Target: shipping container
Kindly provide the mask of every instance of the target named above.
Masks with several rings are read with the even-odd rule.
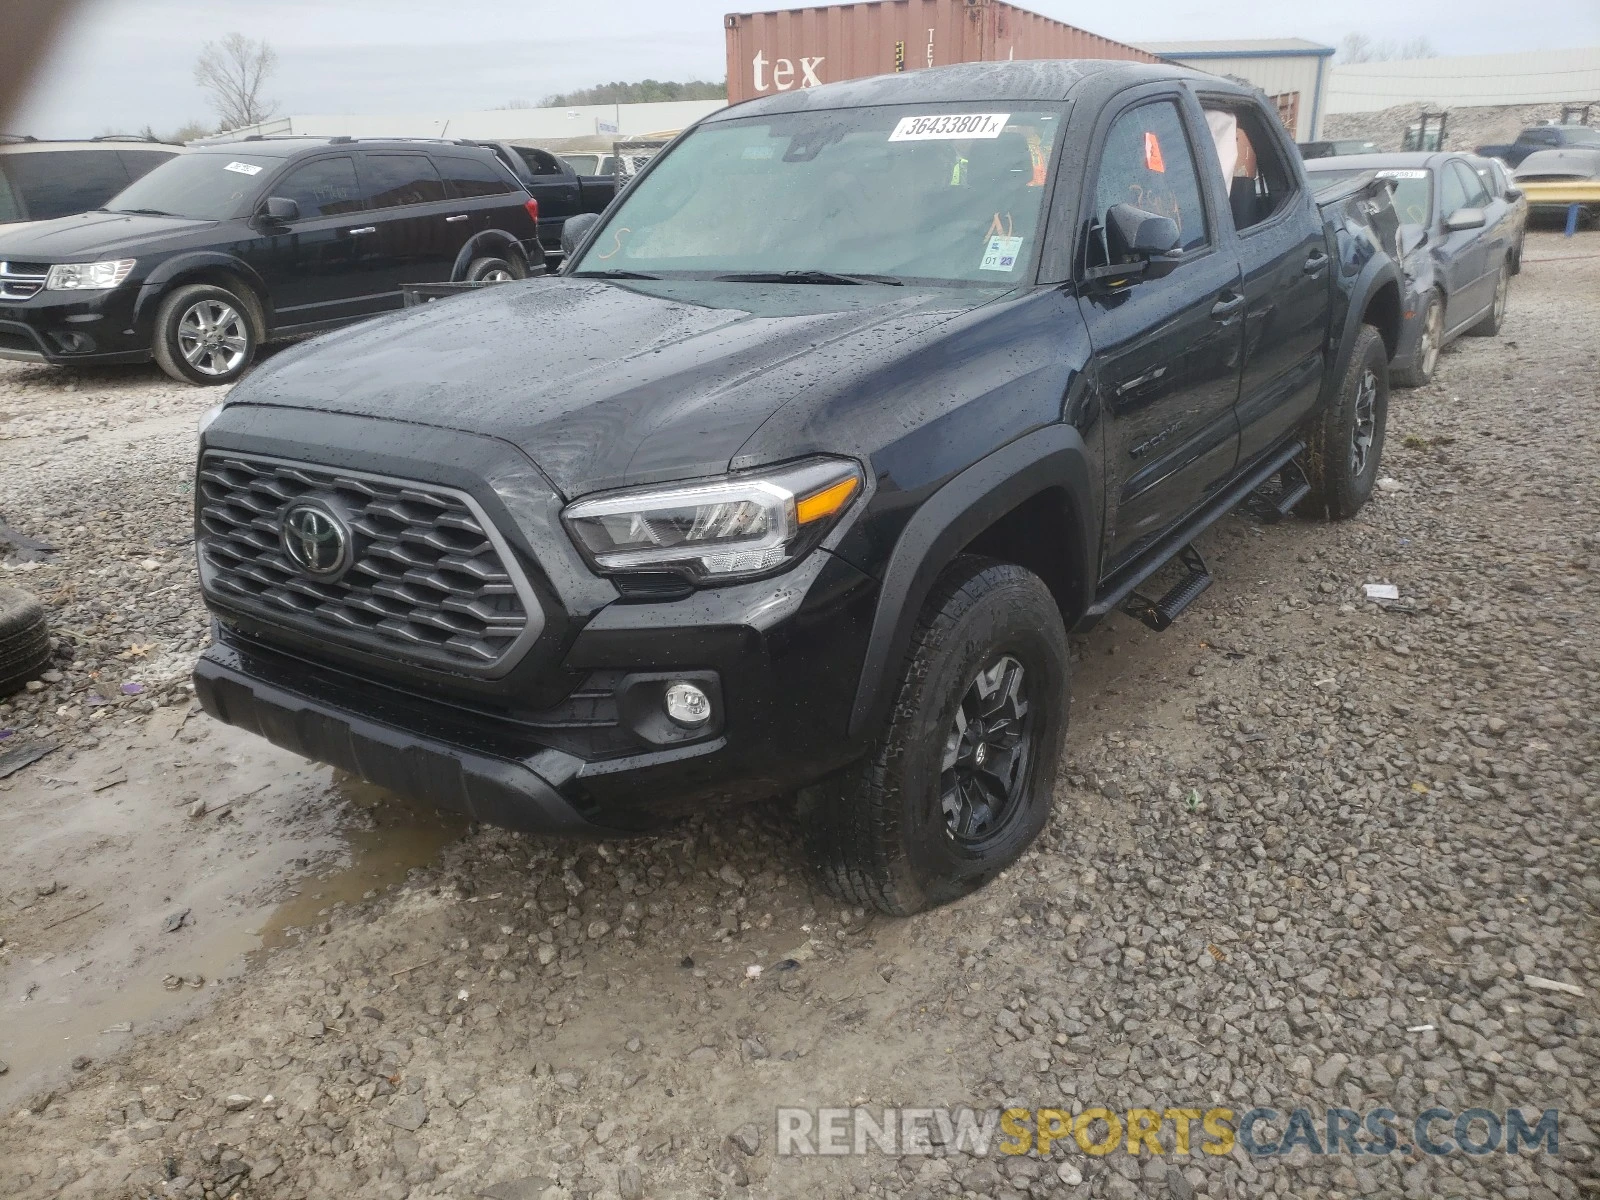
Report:
[[[726,15],[728,102],[829,82],[966,62],[1023,59],[1111,58],[1147,62],[1161,61],[1154,55],[997,0],[883,0],[877,2]]]

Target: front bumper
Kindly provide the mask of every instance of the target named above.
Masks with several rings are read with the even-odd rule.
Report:
[[[147,361],[151,356],[149,329],[134,318],[137,287],[126,284],[108,291],[78,294],[46,291],[24,300],[0,300],[0,359],[60,365],[79,363],[121,363]]]

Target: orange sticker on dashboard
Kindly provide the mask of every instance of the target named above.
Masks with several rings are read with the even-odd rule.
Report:
[[[1164,173],[1165,169],[1161,148],[1157,134],[1146,130],[1144,135],[1145,161],[1148,170],[1158,173]]]

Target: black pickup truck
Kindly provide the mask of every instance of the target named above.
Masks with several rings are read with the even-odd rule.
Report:
[[[1363,179],[1314,202],[1297,154],[1259,93],[1176,67],[1089,61],[967,64],[766,96],[710,116],[649,165],[607,217],[570,219],[563,272],[428,306],[284,351],[256,370],[202,426],[196,490],[199,565],[215,634],[193,677],[206,711],[286,747],[496,824],[555,832],[634,832],[732,795],[795,793],[812,860],[837,896],[902,914],[972,891],[1020,855],[1046,823],[1068,714],[1069,635],[1118,609],[1161,630],[1212,582],[1193,541],[1235,505],[1348,519],[1368,500],[1379,468],[1401,297],[1387,184]]]
[[[545,149],[510,142],[478,142],[493,150],[538,202],[540,241],[551,264],[561,257],[561,239],[567,218],[583,213],[601,214],[616,194],[616,180],[611,176],[581,176],[562,158]]]
[[[1600,129],[1582,125],[1564,125],[1550,124],[1524,128],[1513,143],[1484,145],[1476,148],[1475,153],[1486,158],[1498,158],[1514,169],[1533,153],[1545,150],[1569,148],[1600,149]]]

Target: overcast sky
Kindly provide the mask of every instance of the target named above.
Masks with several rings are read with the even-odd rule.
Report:
[[[151,126],[165,134],[191,119],[214,120],[191,75],[201,43],[235,30],[271,41],[281,63],[267,90],[281,114],[440,113],[486,109],[609,80],[723,78],[726,73],[722,16],[737,0],[318,0],[87,0],[50,55],[22,111],[7,122],[8,131],[72,137]],[[1331,44],[1355,30],[1381,40],[1427,36],[1442,55],[1600,45],[1600,4],[1595,0],[1543,0],[1535,7],[1500,0],[1340,0],[1313,4],[1300,0],[1144,0],[1131,4],[1087,4],[1061,0],[1039,0],[1022,6],[1121,41],[1299,36]]]

